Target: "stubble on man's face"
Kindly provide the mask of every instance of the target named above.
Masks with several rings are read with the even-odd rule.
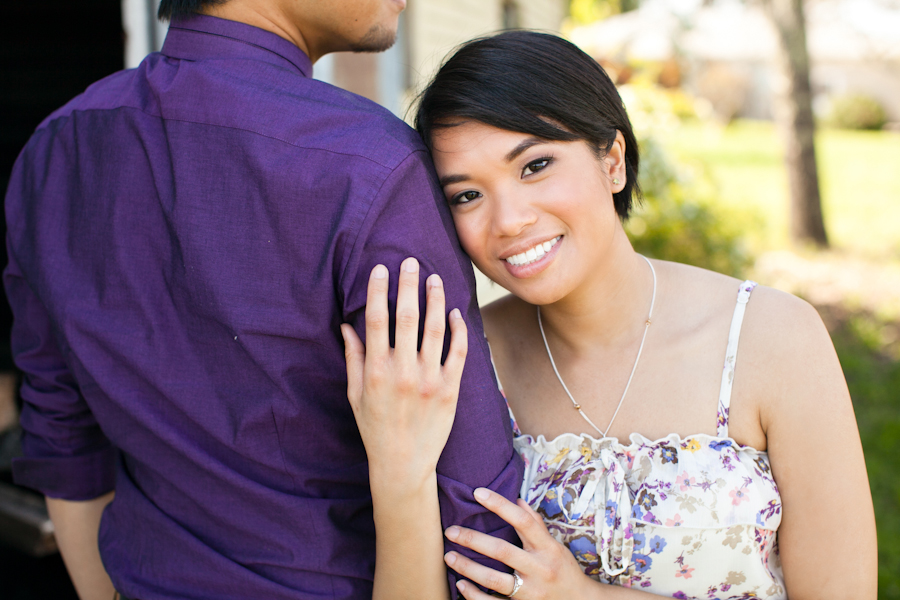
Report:
[[[397,31],[386,27],[380,24],[374,24],[362,38],[355,42],[351,43],[350,51],[360,53],[373,53],[385,51],[393,46],[396,40],[397,35]]]

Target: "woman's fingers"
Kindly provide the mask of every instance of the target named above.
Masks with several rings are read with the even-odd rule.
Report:
[[[451,526],[445,530],[445,536],[450,540],[460,545],[473,550],[483,555],[496,560],[516,570],[527,570],[528,554],[523,550],[502,539],[474,530],[457,526]]]
[[[388,287],[388,271],[385,266],[379,264],[374,267],[370,275],[367,292],[367,302],[365,314],[366,332],[366,348],[369,357],[383,357],[389,354],[389,330]]]
[[[445,378],[455,384],[459,386],[467,354],[468,340],[466,324],[460,313],[459,309],[453,309],[449,315],[449,319],[451,334],[451,340],[448,355],[444,365]]]
[[[514,587],[514,577],[507,573],[502,573],[478,563],[456,552],[451,551],[444,555],[445,562],[448,566],[461,575],[487,588],[498,592],[503,595],[508,595]]]
[[[541,519],[536,520],[529,511],[525,510],[522,506],[512,503],[503,496],[485,488],[477,488],[474,493],[476,500],[483,506],[489,509],[515,528],[523,544],[523,547],[527,549],[535,547],[544,542],[553,541]]]
[[[365,347],[351,325],[345,323],[340,326],[342,336],[344,341],[345,349],[345,355],[347,366],[348,390],[348,397],[354,407],[362,395],[364,376],[365,352]]]
[[[523,499],[519,498],[516,503],[526,511],[535,521],[538,524],[543,528],[547,528],[545,524],[542,517]]]
[[[347,354],[349,386],[354,385],[358,363],[354,362],[361,356],[372,369],[363,369],[365,386],[385,376],[400,389],[410,393],[414,390],[451,391],[457,393],[467,353],[467,329],[459,311],[455,309],[450,315],[451,342],[447,360],[443,369],[440,364],[446,327],[445,314],[445,296],[443,282],[437,274],[430,275],[426,283],[426,311],[421,351],[417,350],[419,326],[419,262],[411,256],[402,262],[398,284],[394,351],[390,347],[388,294],[389,280],[387,268],[378,264],[371,272],[367,294],[366,321],[366,345],[362,347],[342,329]],[[348,387],[348,396],[355,390]]]
[[[395,357],[411,366],[415,361],[418,342],[419,310],[419,264],[415,258],[409,257],[402,262],[399,277],[397,298],[395,344]]]
[[[459,591],[466,600],[490,600],[493,597],[483,592],[473,583],[464,581],[458,581],[456,586]]]
[[[426,312],[423,336],[420,352],[420,358],[428,364],[439,367],[442,352],[445,330],[445,298],[442,280],[437,274],[431,274],[426,281]]]

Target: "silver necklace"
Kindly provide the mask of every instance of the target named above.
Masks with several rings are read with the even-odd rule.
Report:
[[[581,405],[577,403],[564,382],[558,370],[548,344],[542,324],[540,306],[537,307],[537,318],[540,331],[549,360],[556,376],[572,403],[573,407],[598,434],[605,438],[615,419],[622,405],[633,378],[640,359],[651,321],[657,290],[657,277],[652,263],[644,256],[640,255],[649,265],[653,278],[653,288],[651,302],[640,346],[629,378],[616,409],[605,431],[599,429],[583,411]]]

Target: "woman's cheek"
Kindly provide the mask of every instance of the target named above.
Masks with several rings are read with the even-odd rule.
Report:
[[[488,252],[489,245],[486,242],[486,238],[472,230],[458,229],[458,234],[461,246],[466,253],[474,263],[475,267],[490,279],[494,281],[503,274],[493,272],[493,269],[499,268],[497,262],[489,257]]]

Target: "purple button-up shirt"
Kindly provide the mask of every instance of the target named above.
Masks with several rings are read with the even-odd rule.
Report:
[[[22,422],[25,456],[14,464],[15,481],[60,499],[91,499],[115,488],[116,498],[104,513],[99,540],[102,558],[115,586],[128,597],[233,599],[370,598],[374,568],[374,531],[366,457],[347,398],[340,323],[349,322],[362,334],[368,274],[375,263],[387,264],[394,280],[404,257],[419,257],[423,278],[434,271],[444,278],[449,308],[460,307],[469,325],[469,352],[455,426],[438,469],[442,519],[511,538],[512,530],[473,501],[473,487],[488,486],[516,498],[523,468],[513,449],[506,406],[495,385],[475,300],[472,269],[455,236],[448,211],[425,149],[413,131],[380,106],[311,78],[311,61],[295,46],[274,34],[246,25],[207,16],[172,23],[163,51],[149,56],[137,69],[117,73],[97,83],[41,124],[16,163],[6,200],[10,263],[3,278],[15,316],[12,344],[17,363],[24,373]]]

